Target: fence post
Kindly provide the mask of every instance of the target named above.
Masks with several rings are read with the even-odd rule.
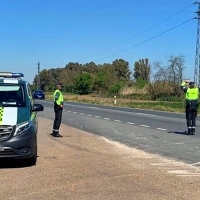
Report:
[[[116,105],[116,96],[114,96],[113,103],[113,105]]]

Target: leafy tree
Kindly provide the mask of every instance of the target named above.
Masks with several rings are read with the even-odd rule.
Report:
[[[99,71],[96,75],[94,79],[94,83],[93,88],[95,91],[102,91],[106,89],[106,73],[102,71]]]
[[[134,71],[133,75],[135,80],[137,81],[135,82],[144,82],[142,81],[149,82],[150,80],[150,74],[151,68],[149,62],[150,61],[146,58],[147,59],[140,59],[140,60],[135,62],[134,67]]]
[[[76,78],[76,88],[79,94],[89,94],[91,91],[91,89],[93,85],[93,80],[91,74],[87,72],[84,72]]]
[[[76,82],[76,78],[81,74],[82,70],[82,65],[77,62],[76,63],[70,62],[69,62],[62,71],[61,75],[60,73],[60,78],[63,85],[68,92],[68,88],[70,91],[73,84],[75,87]],[[69,86],[71,87],[68,87]]]
[[[83,65],[83,71],[85,71],[89,73],[94,74],[98,71],[97,65],[93,62],[89,62],[91,63],[85,63],[87,64]]]
[[[114,69],[114,73],[115,73],[119,81],[123,81],[123,82],[131,80],[130,79],[131,72],[129,68],[129,63],[122,59],[116,59],[112,64]]]
[[[114,70],[114,69],[113,65],[112,65],[108,63],[104,63],[103,65],[99,65],[98,68],[98,75],[96,76],[101,76],[97,78],[97,81],[100,81],[99,78],[102,79],[100,80],[104,79],[104,82],[101,82],[102,90],[103,91],[108,91],[108,90],[110,86],[119,82],[118,78]]]
[[[79,71],[81,69],[82,65],[77,62],[73,63],[75,62],[70,62],[65,66],[65,70],[66,69],[73,71]]]

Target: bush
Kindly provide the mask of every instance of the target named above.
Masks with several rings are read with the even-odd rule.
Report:
[[[119,93],[122,88],[123,88],[123,84],[122,83],[118,83],[113,85],[109,88],[109,94],[115,94]]]

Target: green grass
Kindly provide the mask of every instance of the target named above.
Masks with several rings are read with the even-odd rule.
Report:
[[[146,109],[155,110],[172,112],[183,113],[185,112],[185,103],[184,99],[177,101],[171,102],[173,101],[157,101],[139,100],[118,98],[116,106],[126,107],[135,108]],[[64,94],[64,98],[66,101],[77,102],[91,103],[95,104],[108,105],[113,105],[113,98],[96,98],[92,96],[88,95],[81,96],[76,94]],[[53,93],[46,93],[46,99],[54,100],[53,99]],[[199,114],[200,112],[200,108],[198,112]]]
[[[134,102],[127,104],[127,107],[136,108],[148,109],[155,110],[165,111],[172,112],[180,112],[180,113],[184,112],[184,107],[185,109],[184,102],[172,102],[162,101],[158,101],[156,102]]]

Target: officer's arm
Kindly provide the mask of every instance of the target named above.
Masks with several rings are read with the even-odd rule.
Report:
[[[181,84],[181,88],[185,93],[187,91],[186,82],[187,81],[183,81]]]
[[[55,97],[55,101],[57,101],[59,99],[60,93],[58,92],[56,92]]]

